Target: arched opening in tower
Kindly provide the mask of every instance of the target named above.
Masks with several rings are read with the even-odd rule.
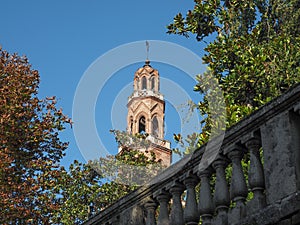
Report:
[[[152,134],[154,137],[158,137],[159,133],[159,131],[158,120],[156,116],[154,116],[152,120]]]
[[[142,80],[142,90],[147,89],[147,81],[146,77],[143,77]]]
[[[130,134],[134,133],[133,132],[133,119],[134,118],[130,117]]]
[[[144,116],[142,116],[141,118],[140,116],[139,123],[139,133],[143,133],[146,132],[146,120]]]
[[[155,77],[152,77],[151,82],[151,90],[155,91]]]

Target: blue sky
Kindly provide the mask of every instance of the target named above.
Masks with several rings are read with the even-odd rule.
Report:
[[[166,34],[166,25],[172,21],[174,16],[179,12],[183,13],[192,8],[194,2],[190,0],[167,0],[161,1],[157,0],[147,1],[139,0],[117,1],[92,0],[86,1],[71,0],[57,1],[41,1],[36,0],[20,1],[2,1],[1,6],[2,25],[0,31],[0,46],[11,53],[16,52],[20,55],[26,55],[35,69],[40,70],[41,82],[39,92],[41,97],[56,95],[59,99],[58,105],[63,108],[64,113],[72,117],[72,104],[77,85],[85,72],[96,59],[111,50],[121,45],[138,41],[153,40],[167,41],[178,44],[192,51],[200,56],[204,54],[204,44],[196,42],[194,36],[188,39],[179,36]],[[127,94],[130,93],[131,84],[135,70],[144,64],[141,62],[122,68],[109,79],[98,97],[95,112],[98,133],[107,149],[112,153],[116,153],[117,149],[113,136],[109,133],[109,129],[125,129]],[[201,97],[192,91],[195,81],[181,70],[159,62],[153,62],[152,66],[159,70],[161,77],[166,79],[167,83],[172,81],[185,91],[195,101]],[[179,92],[161,88],[169,93],[165,97],[167,102],[166,111],[166,139],[172,140],[172,134],[181,132],[182,116],[176,107],[180,104],[171,98],[173,92],[175,97]],[[72,129],[68,128],[61,135],[62,139],[71,142],[66,157],[62,160],[62,164],[67,166],[75,159],[85,161],[76,143]],[[151,41],[149,57],[151,61]],[[114,104],[120,106],[116,111]],[[146,48],[144,53],[146,59]],[[112,61],[112,66],[116,63]]]

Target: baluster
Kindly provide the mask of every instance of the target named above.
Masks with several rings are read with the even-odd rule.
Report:
[[[217,213],[216,222],[215,224],[226,225],[228,224],[228,210],[230,202],[229,196],[228,185],[226,179],[225,172],[225,168],[228,163],[223,156],[221,159],[221,157],[214,162],[212,163],[213,167],[216,171],[216,177],[215,190],[214,197],[216,208]]]
[[[173,225],[184,225],[183,216],[182,202],[181,196],[184,190],[184,186],[180,183],[179,182],[175,182],[175,184],[170,188],[170,192],[172,196],[173,204],[171,209],[170,220],[170,224]]]
[[[119,216],[115,216],[111,221],[111,223],[109,224],[114,225],[119,225],[120,223],[120,217]]]
[[[147,215],[146,220],[146,225],[156,225],[155,212],[156,212],[157,204],[152,198],[148,198],[150,199],[144,204],[146,211]]]
[[[239,220],[245,216],[245,201],[248,193],[247,188],[246,182],[243,171],[241,163],[241,161],[243,157],[243,152],[241,148],[235,146],[234,150],[230,151],[228,154],[228,156],[232,162],[232,174],[230,186],[230,197],[232,201],[236,203],[236,206],[231,210],[230,217],[230,223],[234,223],[239,221]]]
[[[263,208],[266,204],[266,202],[264,192],[265,187],[264,176],[263,168],[262,163],[260,157],[260,152],[259,152],[261,145],[260,140],[257,138],[252,138],[245,143],[245,144],[248,149],[250,153],[250,164],[248,176],[249,176],[249,185],[254,195],[253,199],[251,201],[251,207],[253,211],[256,210]]]
[[[212,170],[211,169],[207,169],[205,170],[197,173],[200,178],[201,182],[200,190],[199,207],[199,211],[202,221],[202,225],[211,225],[211,221],[214,211],[214,207],[212,199],[210,182],[210,178]]]
[[[187,189],[187,195],[185,208],[184,213],[184,220],[187,225],[197,225],[199,222],[199,217],[197,207],[196,195],[195,191],[195,187],[198,183],[199,182],[199,178],[190,171],[187,175],[185,179],[184,178],[184,183]]]
[[[159,203],[160,207],[159,213],[158,220],[157,224],[160,225],[169,225],[169,218],[168,205],[170,198],[170,196],[168,192],[164,191],[160,191],[160,192],[157,197],[156,197]]]
[[[144,220],[145,216],[144,211],[141,205],[136,205],[132,207],[130,211],[130,220],[131,220],[130,224],[133,225],[140,225],[144,223]]]

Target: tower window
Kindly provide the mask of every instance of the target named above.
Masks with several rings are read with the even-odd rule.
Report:
[[[134,83],[134,87],[136,91],[137,90],[139,89],[139,79],[137,78]]]
[[[154,92],[155,88],[155,77],[152,77],[151,82],[151,90],[153,90]]]
[[[142,90],[145,89],[147,89],[147,81],[146,77],[143,77],[142,80]]]
[[[158,120],[156,116],[154,116],[152,120],[152,134],[154,137],[158,137],[159,133],[159,131]]]
[[[132,134],[133,130],[133,120],[131,116],[130,123],[130,134]]]
[[[139,133],[147,132],[146,131],[146,120],[144,116],[142,116],[139,120]]]

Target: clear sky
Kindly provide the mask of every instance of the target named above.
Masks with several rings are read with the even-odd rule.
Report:
[[[20,55],[26,55],[35,69],[40,70],[41,82],[39,92],[41,97],[56,95],[59,99],[58,106],[63,108],[64,113],[72,117],[72,106],[75,93],[80,80],[95,60],[118,46],[138,41],[149,40],[150,46],[149,60],[154,50],[151,46],[151,40],[165,41],[175,43],[189,49],[201,57],[204,53],[204,44],[198,43],[193,36],[188,39],[179,36],[166,34],[166,25],[170,23],[178,12],[185,14],[187,10],[192,8],[194,3],[192,0],[155,0],[149,1],[139,0],[117,1],[92,0],[84,1],[72,0],[48,1],[35,0],[19,1],[2,1],[0,8],[2,20],[0,32],[0,46],[11,53],[16,52]],[[109,133],[109,129],[126,129],[126,109],[127,97],[132,91],[132,81],[135,70],[142,66],[142,62],[124,67],[111,76],[105,84],[98,97],[95,109],[95,118],[97,131],[105,147],[113,154],[118,150],[113,135]],[[177,107],[182,103],[171,97],[181,96],[181,91],[185,91],[187,96],[196,101],[201,97],[192,92],[195,81],[182,71],[165,63],[153,62],[152,66],[158,69],[162,78],[161,91],[165,95],[166,103],[166,139],[171,140],[173,133],[178,133],[182,131],[184,116]],[[75,159],[85,161],[81,151],[76,144],[73,130],[68,127],[61,135],[62,139],[71,143],[62,162],[66,166]],[[108,66],[112,66],[116,63],[112,59]],[[99,76],[104,76],[99,70]],[[146,46],[144,52],[140,54],[146,54]],[[90,136],[89,132],[83,135]],[[196,130],[197,125],[193,124]]]

